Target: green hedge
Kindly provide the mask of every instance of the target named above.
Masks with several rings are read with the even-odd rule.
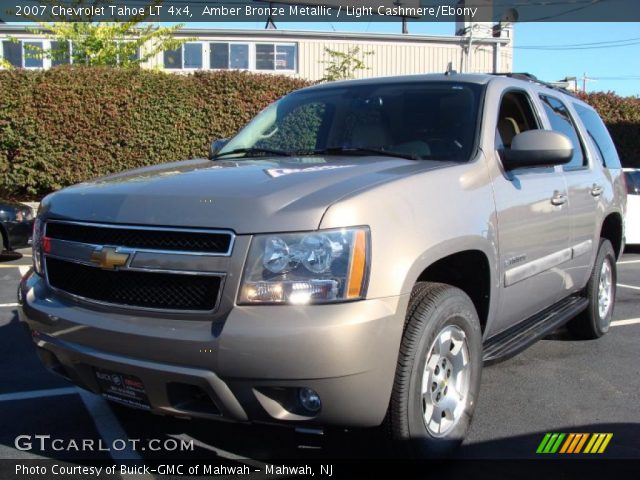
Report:
[[[44,71],[0,71],[0,197],[25,199],[36,198],[61,187],[101,175],[144,165],[203,156],[207,154],[210,139],[230,136],[270,102],[292,90],[307,85],[305,81],[281,76],[231,72],[211,72],[188,75],[167,74],[146,70],[66,66]],[[594,93],[584,96],[601,114],[613,136],[625,165],[640,167],[640,99],[636,97],[623,98],[610,93]]]
[[[184,75],[167,74],[146,70],[131,70],[89,67],[60,67],[45,71],[0,71],[0,196],[23,199],[36,198],[56,189],[104,174],[156,163],[206,156],[211,138],[222,138],[234,133],[264,107],[289,91],[305,86],[307,82],[282,76],[253,74],[238,72],[215,72]]]

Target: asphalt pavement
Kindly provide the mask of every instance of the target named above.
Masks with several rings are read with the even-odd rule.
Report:
[[[80,390],[45,370],[37,359],[31,339],[17,318],[16,292],[18,281],[31,264],[30,250],[0,258],[0,448],[0,459],[49,458],[80,462],[84,459],[125,459],[216,458],[256,465],[265,460],[284,458],[358,458],[385,455],[376,436],[369,431],[329,432],[322,436],[303,434],[279,427],[169,418],[112,405],[97,396]],[[608,335],[596,341],[576,341],[561,329],[512,359],[484,369],[480,396],[470,432],[457,456],[465,458],[531,458],[547,432],[613,433],[603,457],[640,459],[640,250],[625,253],[618,265],[618,292],[613,325]],[[93,450],[74,449],[73,444],[82,441],[93,441]],[[114,440],[133,440],[122,448],[106,450]],[[48,435],[61,441],[52,445],[50,440],[35,435]]]

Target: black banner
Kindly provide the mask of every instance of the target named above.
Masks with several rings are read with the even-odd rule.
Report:
[[[449,478],[500,479],[589,478],[614,474],[621,478],[636,478],[640,464],[639,460],[547,460],[421,460],[398,459],[378,460],[369,459],[339,460],[308,460],[300,459],[263,462],[224,459],[213,456],[213,458],[200,461],[83,461],[76,463],[54,460],[0,460],[0,478],[13,479],[107,480],[125,478],[154,478],[160,480],[184,480],[190,478],[244,478],[251,479],[274,478],[297,478],[303,480],[402,478],[435,478],[439,475],[445,475]]]
[[[398,21],[402,18],[412,22],[451,22],[461,20],[482,22],[640,22],[640,9],[637,0],[360,0],[283,0],[271,2],[266,0],[118,0],[114,1],[98,0],[0,0],[0,22],[29,22],[126,21],[133,17],[144,17],[147,21],[176,22],[296,22],[373,22]]]

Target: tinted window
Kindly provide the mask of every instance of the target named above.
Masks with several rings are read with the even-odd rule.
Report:
[[[604,165],[609,168],[619,169],[621,166],[616,148],[604,123],[596,112],[579,104],[573,104],[587,131],[597,148]]]
[[[475,84],[429,82],[425,84],[411,83],[357,85],[305,90],[288,95],[262,112],[221,150],[222,153],[241,148],[265,148],[301,154],[311,154],[314,150],[335,149],[382,149],[388,152],[409,155],[424,159],[467,161],[474,154],[478,109],[483,87]]]
[[[198,43],[188,43],[184,45],[184,68],[193,68],[197,69],[202,68],[202,44]]]
[[[52,41],[51,44],[51,65],[54,66],[70,63],[70,49],[69,42],[65,41]]]
[[[5,60],[15,67],[20,68],[22,67],[22,46],[20,42],[16,43],[9,41],[2,41],[3,51],[3,56]]]
[[[565,134],[571,141],[573,145],[573,156],[570,162],[564,166],[565,169],[580,168],[586,164],[586,159],[583,152],[583,148],[579,137],[572,119],[565,105],[559,100],[553,97],[542,95],[540,96],[547,116],[551,124],[552,130]]]
[[[182,69],[182,50],[183,49],[179,48],[175,50],[169,50],[164,52],[164,69]]]
[[[43,47],[43,42],[24,42],[24,66],[26,67],[39,68],[43,67],[42,51]]]

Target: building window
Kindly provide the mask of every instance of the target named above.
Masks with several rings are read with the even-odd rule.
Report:
[[[164,51],[164,69],[199,69],[203,68],[203,45],[200,43],[186,43],[177,49],[173,50]]]
[[[202,44],[198,43],[188,43],[183,45],[184,55],[184,59],[183,68],[192,69],[201,69],[203,65]]]
[[[296,46],[292,44],[256,44],[256,70],[295,70]]]
[[[55,66],[67,64],[71,63],[70,47],[70,43],[66,41],[51,41],[50,50],[52,55],[51,60],[51,67]]]
[[[43,58],[42,54],[43,50],[43,42],[39,41],[27,41],[23,43],[23,48],[24,68],[43,68]]]
[[[3,51],[3,57],[8,63],[17,68],[21,68],[22,66],[23,55],[22,48],[22,44],[19,42],[16,43],[5,39],[2,43]]]
[[[164,69],[182,69],[182,48],[177,49],[164,51]]]
[[[249,69],[249,44],[210,43],[210,69]]]

